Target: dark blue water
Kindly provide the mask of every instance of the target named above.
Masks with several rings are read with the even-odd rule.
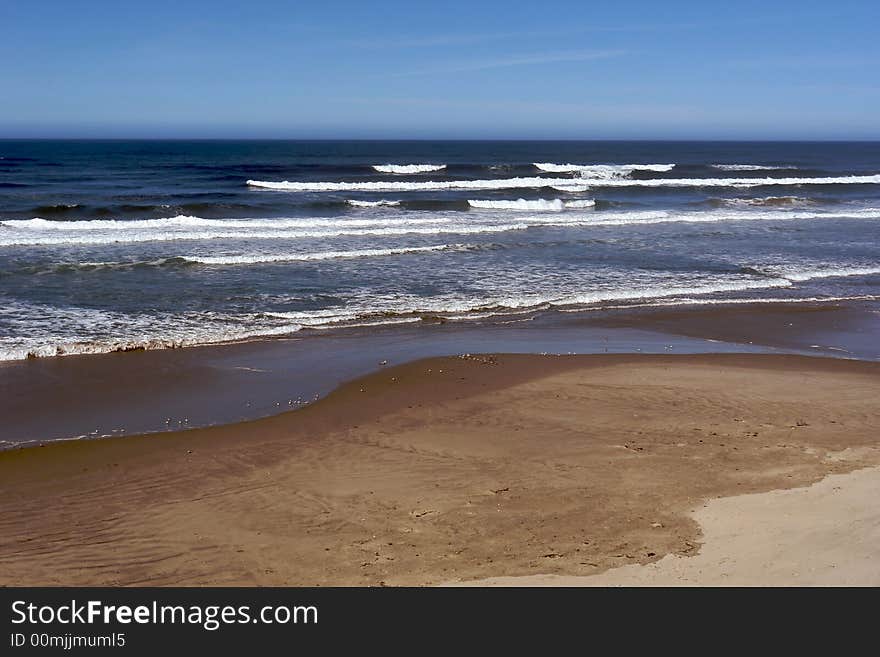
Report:
[[[855,298],[875,303],[880,279],[880,143],[545,142],[288,142],[0,141],[0,359],[218,342],[362,324],[451,321],[493,323],[526,320],[538,313],[585,312],[614,306],[731,303],[758,299],[782,303]]]

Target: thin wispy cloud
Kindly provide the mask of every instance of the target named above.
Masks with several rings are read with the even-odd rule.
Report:
[[[348,48],[374,50],[382,50],[432,48],[486,44],[491,42],[537,39],[553,39],[592,34],[643,34],[723,30],[728,33],[743,29],[752,29],[756,26],[790,26],[792,17],[788,16],[783,18],[762,16],[758,17],[741,16],[735,19],[725,18],[723,22],[707,21],[687,21],[650,23],[590,24],[569,24],[565,28],[553,27],[527,30],[474,33],[451,32],[401,36],[395,33],[373,34],[368,38],[358,37],[324,41],[323,45],[335,48]],[[797,18],[802,19],[809,15],[799,11]]]
[[[549,36],[551,33],[517,32],[502,32],[500,33],[453,34],[429,35],[405,38],[383,38],[357,39],[337,41],[335,45],[366,49],[423,48],[478,44],[502,40],[515,39],[540,36]]]
[[[578,62],[608,59],[622,56],[628,53],[623,50],[610,50],[590,51],[567,51],[512,55],[498,58],[477,60],[469,60],[438,67],[396,73],[393,77],[405,77],[476,71],[492,69],[569,62]]]
[[[675,24],[655,24],[607,26],[598,25],[574,27],[563,29],[556,28],[552,29],[520,31],[477,33],[459,33],[437,34],[400,38],[393,35],[380,36],[376,35],[368,39],[345,39],[333,42],[335,47],[348,47],[378,50],[392,49],[425,48],[489,43],[498,41],[568,37],[594,33],[635,33],[691,30],[706,27],[695,23],[679,23]]]

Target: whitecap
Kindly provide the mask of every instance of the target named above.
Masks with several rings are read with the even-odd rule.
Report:
[[[578,173],[582,178],[611,179],[629,176],[634,171],[668,172],[674,168],[675,164],[638,164],[618,165],[606,164],[592,165],[570,164],[540,163],[532,163],[538,170],[550,173]]]
[[[465,245],[450,245],[444,244],[433,246],[392,248],[384,249],[370,249],[339,251],[329,251],[309,253],[265,254],[252,254],[211,256],[193,255],[181,256],[185,260],[195,263],[213,265],[232,265],[306,261],[316,261],[342,259],[352,259],[389,256],[427,252],[453,250],[459,248],[466,248]]]
[[[399,206],[401,202],[396,200],[385,200],[369,201],[350,199],[346,201],[351,206],[364,208],[375,207],[395,206]]]
[[[447,166],[444,164],[437,165],[431,164],[411,164],[405,165],[386,164],[382,165],[375,165],[371,168],[381,173],[400,174],[414,174],[434,172],[444,170]]]
[[[808,270],[790,270],[778,272],[776,275],[797,282],[803,282],[817,279],[858,276],[870,276],[880,274],[880,267],[831,267],[827,268]]]
[[[558,199],[550,200],[538,199],[534,200],[519,199],[515,200],[468,200],[469,207],[484,209],[511,210],[520,211],[560,211],[564,209],[564,205],[562,201]]]
[[[547,187],[566,187],[565,178],[528,177],[524,178],[413,182],[409,181],[323,182],[282,182],[248,180],[247,184],[254,187],[291,192],[365,191],[370,192],[391,191],[396,192],[454,190],[490,190]],[[621,178],[612,178],[593,181],[592,185],[602,187],[719,187],[742,188],[765,186],[827,185],[850,184],[880,184],[880,174],[874,175],[799,178],[795,177],[777,178],[680,178],[636,180]],[[572,186],[578,186],[577,179],[572,179]]]
[[[720,170],[729,171],[748,171],[771,170],[786,170],[795,169],[798,167],[784,166],[773,166],[749,164],[711,164],[712,167]]]

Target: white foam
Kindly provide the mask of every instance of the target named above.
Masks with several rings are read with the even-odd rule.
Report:
[[[388,200],[368,201],[349,199],[347,203],[355,207],[361,207],[365,208],[374,207],[395,206],[399,206],[401,202],[396,200]]]
[[[214,265],[231,265],[306,261],[316,261],[340,259],[351,259],[388,256],[425,252],[452,250],[458,248],[466,248],[465,245],[444,245],[433,246],[391,248],[387,249],[369,249],[342,251],[331,251],[312,253],[271,254],[241,255],[213,256],[190,255],[182,256],[185,260],[196,263]]]
[[[397,317],[401,315],[440,315],[448,318],[461,319],[485,318],[513,312],[528,312],[536,309],[584,307],[607,302],[674,297],[685,295],[705,295],[761,289],[786,288],[794,284],[785,278],[764,278],[759,280],[713,281],[702,284],[613,288],[582,294],[560,295],[545,291],[474,298],[439,297],[430,299],[413,296],[399,297],[385,307],[369,308],[328,309],[318,311],[267,313],[274,317],[290,320],[309,327],[331,324],[337,324],[372,316],[377,318],[387,314]]]
[[[704,211],[676,213],[665,211],[596,212],[588,214],[555,214],[551,216],[516,216],[517,220],[528,226],[591,227],[637,225],[647,225],[669,223],[719,223],[739,221],[773,221],[855,219],[880,219],[880,209],[869,208],[842,212],[777,211]],[[566,208],[575,207],[567,204]],[[591,203],[585,199],[584,204]]]
[[[583,193],[589,191],[589,186],[585,185],[578,185],[574,184],[569,186],[561,185],[549,185],[550,188],[559,191],[569,193]]]
[[[55,307],[4,300],[0,305],[0,316],[18,337],[0,336],[0,360],[22,359],[27,357],[98,353],[136,348],[153,349],[217,343],[291,334],[304,328],[323,329],[339,326],[364,326],[416,322],[426,315],[438,315],[461,321],[527,312],[550,307],[570,313],[616,302],[641,301],[648,305],[671,305],[691,303],[761,303],[762,299],[713,299],[711,295],[761,289],[790,288],[799,280],[811,277],[879,273],[880,268],[830,268],[792,271],[769,278],[739,277],[715,277],[689,281],[631,277],[580,284],[576,280],[570,288],[591,290],[572,294],[558,290],[553,281],[542,280],[536,288],[526,275],[520,282],[521,291],[512,290],[501,296],[459,296],[449,295],[427,298],[411,295],[383,297],[354,297],[338,307],[297,311],[269,311],[230,315],[215,313],[133,314],[76,307]],[[788,302],[831,300],[824,298],[778,300]],[[878,297],[861,296],[840,299],[874,299]],[[279,298],[271,303],[284,303]]]
[[[831,267],[821,269],[807,270],[781,271],[777,275],[796,282],[802,282],[817,279],[856,276],[867,276],[880,274],[880,267]]]
[[[605,226],[646,225],[669,223],[719,223],[739,221],[781,221],[854,219],[869,220],[880,219],[880,207],[859,209],[831,211],[809,211],[787,210],[765,211],[752,210],[746,211],[700,211],[675,213],[667,211],[656,211],[598,212],[587,214],[555,214],[551,217],[531,216],[516,217],[524,224],[534,226],[598,227]],[[567,202],[565,208],[584,207],[591,207],[590,200]],[[584,203],[584,206],[576,206],[577,203]]]
[[[531,200],[519,199],[517,200],[468,200],[469,205],[474,208],[485,209],[523,211],[560,211],[567,208],[576,208],[581,209],[595,206],[595,201],[590,199],[578,200],[564,202],[560,199],[548,200],[543,199]]]
[[[428,217],[358,218],[349,217],[325,218],[317,217],[217,219],[208,219],[195,216],[179,215],[174,217],[142,220],[101,220],[53,221],[37,218],[26,220],[9,220],[0,222],[0,230],[4,227],[29,231],[122,231],[129,232],[137,230],[209,228],[228,229],[261,229],[265,228],[280,229],[359,227],[369,227],[385,225],[427,225],[447,221],[448,217]]]
[[[355,308],[343,309],[345,308],[327,308],[307,311],[286,311],[282,312],[272,311],[266,312],[265,315],[275,318],[289,320],[294,320],[305,325],[313,325],[354,319],[359,316],[359,309]]]
[[[248,180],[246,184],[256,187],[281,191],[300,192],[356,191],[387,192],[458,190],[475,190],[537,188],[549,186],[568,187],[563,178],[519,177],[507,179],[486,179],[447,181],[425,181],[421,182],[401,181],[380,182],[376,181],[360,182],[279,182]],[[803,178],[699,178],[634,180],[616,178],[596,180],[592,186],[611,187],[719,187],[742,188],[778,185],[790,186],[799,185],[866,184],[880,184],[880,175]],[[579,186],[578,179],[572,179],[572,187]]]
[[[723,187],[742,188],[779,185],[787,186],[806,185],[861,184],[880,184],[880,175],[863,175],[861,176],[817,177],[806,178],[799,177],[773,178],[769,177],[759,178],[706,178],[672,179],[630,180],[611,180],[602,182],[600,186],[617,186],[621,187],[630,186],[659,187]]]
[[[145,231],[120,234],[115,231],[81,235],[15,235],[0,237],[0,246],[79,245],[91,245],[127,243],[214,240],[287,240],[352,236],[390,236],[493,233],[527,229],[528,223],[509,224],[471,226],[463,224],[440,225],[429,227],[391,227],[359,229],[358,228],[317,231],[292,230],[264,231],[180,231],[168,232]]]
[[[824,212],[787,210],[771,211],[704,211],[676,214],[661,211],[657,212],[653,211],[624,213],[596,213],[593,220],[584,220],[584,225],[601,226],[611,226],[668,223],[720,223],[734,221],[777,221],[855,219],[880,219],[880,209],[876,208],[829,211]]]
[[[517,199],[519,200],[468,200],[468,204],[473,208],[524,211],[560,211],[564,209],[564,205],[562,201],[558,199],[550,200],[539,199],[533,200]]]
[[[256,316],[228,316],[215,313],[135,314],[81,307],[59,307],[8,300],[4,300],[0,307],[0,316],[21,328],[18,332],[23,337],[0,336],[0,360],[18,360],[35,357],[106,353],[123,350],[140,349],[150,350],[240,341],[260,337],[291,334],[302,329],[302,324],[286,321],[276,321],[259,325],[254,322]]]
[[[793,196],[767,196],[769,197],[749,198],[739,198],[721,199],[724,205],[735,207],[744,206],[761,206],[784,205],[807,205],[812,203],[811,199]]]
[[[405,181],[326,182],[279,182],[248,180],[246,184],[256,187],[281,191],[308,192],[338,191],[397,192],[484,189],[501,189],[534,188],[549,186],[575,187],[583,184],[571,179],[570,185],[565,181],[569,179],[554,178],[530,177],[528,178],[460,180],[456,181],[425,181],[421,182]]]
[[[661,298],[673,296],[692,295],[705,295],[761,289],[783,288],[792,286],[792,282],[784,278],[770,278],[757,281],[746,280],[714,283],[703,285],[664,287],[652,287],[630,290],[617,290],[568,296],[555,302],[554,305],[569,306],[574,305],[581,306],[610,301],[619,301]]]
[[[721,299],[683,297],[666,301],[655,301],[650,303],[602,306],[606,310],[625,309],[645,307],[669,307],[689,305],[738,305],[823,303],[849,301],[880,301],[880,296],[874,295],[853,295],[851,296],[800,297],[772,297]],[[571,313],[582,312],[581,307],[571,309],[559,309],[563,312]]]
[[[749,164],[713,164],[712,167],[720,170],[731,171],[746,171],[769,170],[784,170],[797,168],[798,167],[782,166],[773,166]]]
[[[694,223],[718,223],[732,221],[788,221],[797,220],[880,219],[880,208],[821,210],[704,210],[685,212],[651,211],[608,211],[584,213],[554,212],[551,218],[526,214],[535,211],[534,207],[518,207],[519,201],[491,201],[495,209],[515,210],[505,216],[502,224],[498,215],[488,213],[472,218],[461,212],[433,213],[427,216],[402,213],[398,215],[373,219],[308,219],[205,220],[194,217],[181,217],[154,220],[116,221],[48,222],[41,219],[8,221],[0,229],[0,246],[59,245],[91,245],[125,243],[213,240],[279,240],[324,239],[345,236],[384,236],[494,233],[553,225],[575,227],[645,225],[671,222]],[[595,202],[589,199],[570,201],[543,201],[540,210],[562,208],[568,210],[591,208]]]
[[[416,164],[402,165],[386,164],[384,165],[375,165],[371,168],[381,173],[400,174],[413,174],[434,172],[446,169],[446,164],[437,165],[431,164]]]
[[[612,165],[606,164],[594,165],[539,163],[532,164],[539,170],[550,173],[578,173],[580,177],[601,180],[626,177],[636,170],[642,171],[667,172],[674,168],[675,164],[642,164]]]

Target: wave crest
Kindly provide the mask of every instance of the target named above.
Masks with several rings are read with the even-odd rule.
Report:
[[[380,173],[399,174],[414,174],[434,172],[444,170],[447,166],[444,164],[437,165],[431,164],[411,164],[405,165],[386,164],[382,165],[373,165],[373,169]]]
[[[748,171],[771,170],[793,170],[799,168],[792,166],[774,166],[766,165],[744,164],[712,164],[711,167],[721,170],[728,171]]]
[[[533,163],[534,167],[541,171],[551,173],[576,173],[582,178],[603,180],[607,179],[622,178],[630,175],[634,171],[668,172],[674,168],[675,164],[642,164],[612,165],[608,164],[598,165],[590,165],[543,163]]]
[[[391,248],[385,249],[368,249],[344,251],[332,251],[312,253],[274,254],[211,256],[181,256],[184,260],[194,263],[212,265],[231,265],[285,262],[297,262],[378,257],[437,251],[447,251],[468,248],[467,245],[457,244],[432,246]]]
[[[148,242],[220,240],[224,239],[275,240],[296,240],[316,238],[421,235],[496,233],[550,225],[591,227],[597,226],[644,225],[662,223],[717,223],[731,221],[766,221],[868,219],[880,219],[880,208],[818,210],[794,209],[790,210],[664,211],[647,211],[553,212],[551,216],[537,214],[521,216],[518,212],[585,208],[593,208],[595,201],[588,199],[569,201],[519,201],[474,200],[467,203],[488,209],[512,210],[518,213],[499,221],[497,216],[486,215],[477,218],[459,219],[449,215],[413,216],[406,214],[373,218],[325,218],[229,220],[210,220],[191,217],[180,217],[158,220],[55,222],[40,219],[7,221],[5,225],[12,230],[0,230],[0,246],[83,245]],[[542,209],[527,204],[539,203]]]
[[[769,197],[748,198],[711,199],[714,203],[725,206],[737,207],[744,206],[767,207],[779,207],[805,205],[809,205],[815,203],[811,199],[802,197],[792,196],[767,196]]]
[[[588,192],[590,188],[588,185],[550,185],[549,187],[557,191],[568,193],[581,193]]]
[[[815,279],[861,276],[870,276],[880,274],[880,267],[843,267],[833,268],[809,270],[781,272],[776,275],[780,276],[794,282],[803,282]]]
[[[401,202],[397,200],[385,200],[369,201],[350,199],[346,202],[353,207],[360,207],[364,208],[373,207],[399,206]]]
[[[567,208],[582,208],[593,207],[596,201],[589,199],[564,202],[559,199],[548,200],[542,199],[531,200],[521,199],[515,200],[468,200],[468,204],[473,208],[484,209],[506,210],[521,211],[561,211]]]
[[[583,184],[580,179],[572,179],[569,185],[564,178],[529,177],[525,178],[414,182],[410,181],[324,182],[281,182],[248,180],[247,184],[254,187],[292,192],[367,191],[372,192],[391,191],[395,192],[455,190],[490,190],[553,187],[577,187]],[[637,180],[624,178],[597,179],[591,184],[601,187],[718,187],[743,188],[765,186],[827,185],[850,184],[880,184],[880,174],[871,175],[800,178],[795,177],[781,178],[678,178]]]
[[[519,199],[517,200],[467,200],[470,207],[481,209],[493,209],[506,210],[529,211],[560,211],[564,209],[563,201],[557,199],[553,200],[546,200],[542,199],[532,200]]]

